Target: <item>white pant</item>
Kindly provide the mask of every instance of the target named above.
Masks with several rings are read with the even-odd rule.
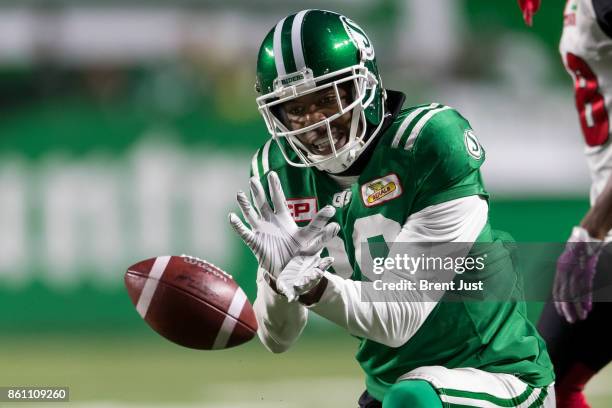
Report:
[[[416,369],[400,377],[398,381],[413,379],[425,380],[436,389],[442,401],[444,407],[452,407],[456,405],[489,408],[517,407],[526,408],[536,407],[555,408],[555,397],[553,384],[543,388],[533,388],[513,375],[500,373],[492,373],[473,368],[458,368],[450,369],[440,366],[425,366]]]

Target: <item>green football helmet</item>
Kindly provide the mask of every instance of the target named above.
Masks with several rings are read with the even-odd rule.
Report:
[[[284,18],[267,34],[259,50],[257,65],[256,90],[260,95],[256,101],[271,136],[279,145],[283,155],[289,164],[300,167],[314,166],[323,171],[338,173],[348,168],[365,149],[378,133],[383,122],[386,95],[378,72],[373,45],[364,31],[354,22],[345,16],[333,12],[313,9],[302,11]],[[308,94],[326,91],[334,95],[334,109],[321,120],[297,129],[289,127],[282,108],[287,103]],[[326,130],[327,140],[317,142],[332,148],[328,155],[315,151],[299,139],[315,129],[320,133],[325,134],[319,126]],[[342,135],[343,145],[337,147],[339,136],[334,134],[334,121],[350,114],[349,135]],[[348,101],[340,96],[340,89],[351,94]],[[287,144],[296,154],[291,154],[286,148]]]

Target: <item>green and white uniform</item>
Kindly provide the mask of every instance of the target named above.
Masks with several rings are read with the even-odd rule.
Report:
[[[437,370],[428,369],[430,383],[443,395],[445,388],[449,394],[467,392],[478,400],[491,400],[499,406],[545,406],[546,389],[555,378],[544,343],[526,317],[525,305],[518,300],[522,295],[516,276],[504,272],[512,269],[510,253],[489,226],[486,217],[486,193],[479,170],[486,157],[468,122],[454,109],[439,104],[429,104],[403,110],[378,138],[376,147],[360,175],[346,188],[337,183],[345,181],[313,168],[299,168],[288,165],[274,142],[269,141],[253,156],[252,173],[267,187],[266,174],[272,170],[278,173],[295,220],[303,226],[316,211],[326,205],[334,205],[337,210],[334,220],[342,226],[339,235],[327,248],[335,260],[327,289],[320,301],[310,309],[339,324],[362,339],[356,357],[365,372],[368,392],[381,401],[389,387],[405,375],[417,375],[420,370],[440,366]],[[435,217],[435,213],[454,208],[455,204],[484,208],[484,217],[476,232],[471,235],[473,241],[494,243],[494,249],[480,278],[486,281],[484,287],[508,288],[507,301],[487,302],[441,302],[434,304],[363,302],[359,295],[358,282],[372,280],[367,271],[361,271],[360,244],[364,242],[392,242],[404,235],[427,242],[428,230],[411,231],[411,225],[417,226],[420,218]],[[260,338],[272,351],[283,351],[299,336],[306,321],[307,308],[295,303],[288,303],[272,291],[260,277],[255,308],[260,326]],[[448,369],[467,367],[502,378],[508,374],[520,384],[501,395],[491,395],[464,387],[458,382],[454,388],[448,385]],[[384,327],[397,325],[397,315],[416,320],[399,332]],[[431,373],[441,373],[438,381]],[[442,399],[449,406],[456,402]],[[376,325],[368,320],[380,320]],[[427,379],[427,373],[418,378]]]

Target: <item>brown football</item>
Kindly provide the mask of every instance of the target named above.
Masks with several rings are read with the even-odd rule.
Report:
[[[141,317],[158,333],[169,340],[183,346],[198,349],[223,349],[239,345],[252,339],[256,333],[257,327],[254,311],[244,292],[236,283],[231,276],[212,264],[197,258],[184,256],[161,256],[139,262],[129,267],[125,275],[125,284],[130,297]]]

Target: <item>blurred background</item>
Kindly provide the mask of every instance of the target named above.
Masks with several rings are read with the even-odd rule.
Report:
[[[0,3],[0,349],[0,385],[70,385],[72,406],[101,407],[143,406],[254,407],[353,407],[364,383],[353,357],[358,341],[322,320],[313,318],[304,336],[288,354],[271,355],[255,340],[240,348],[215,352],[198,352],[177,347],[153,333],[137,315],[123,287],[123,274],[128,265],[157,255],[189,253],[209,260],[231,272],[253,301],[255,261],[227,225],[226,214],[234,208],[235,191],[246,186],[252,154],[268,137],[256,110],[254,86],[256,51],[265,34],[281,18],[302,8],[324,8],[344,13],[362,25],[373,41],[385,87],[406,92],[408,105],[436,101],[456,107],[472,124],[488,154],[482,175],[492,195],[491,216],[494,227],[508,231],[519,241],[563,242],[586,210],[589,182],[570,79],[563,70],[557,48],[562,26],[563,2],[545,1],[532,29],[525,27],[515,0],[363,0],[291,1],[204,0],[198,1],[5,0]],[[595,408],[612,406],[612,373],[601,374],[588,390]],[[540,304],[529,305],[531,317],[537,320]]]

